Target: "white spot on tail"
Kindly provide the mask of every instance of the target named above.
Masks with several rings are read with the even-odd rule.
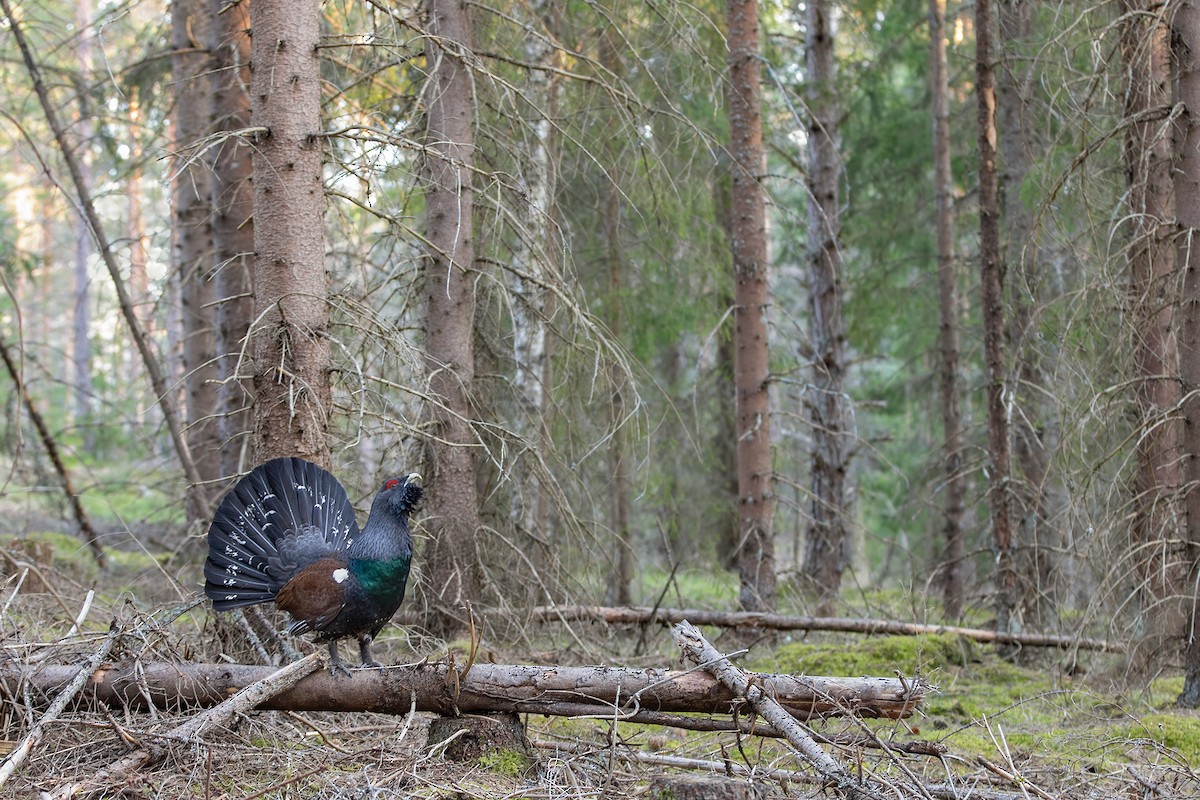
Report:
[[[349,573],[347,569],[343,568],[335,569],[332,575],[334,581],[339,584],[347,580]]]

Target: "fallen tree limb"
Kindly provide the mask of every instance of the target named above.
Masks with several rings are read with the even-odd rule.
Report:
[[[624,761],[706,772],[721,775],[729,774],[762,780],[780,780],[809,784],[818,783],[822,780],[807,773],[759,765],[752,768],[731,759],[721,760],[699,759],[633,749],[629,747],[620,746],[613,749],[616,757]],[[933,797],[944,800],[1028,800],[1021,794],[984,789],[971,782],[963,782],[963,785],[938,784],[925,784],[924,789]],[[531,740],[532,747],[559,755],[607,757],[610,751],[606,747],[559,741]]]
[[[725,686],[747,700],[757,713],[783,734],[786,740],[827,782],[836,787],[842,795],[853,798],[878,796],[874,788],[859,783],[816,743],[812,737],[790,716],[778,702],[743,670],[736,666],[712,646],[695,626],[686,620],[675,625],[672,633],[677,644],[689,660],[707,670]]]
[[[604,713],[605,707],[599,707],[601,713],[597,713],[597,706],[582,704],[573,709],[571,704],[559,703],[555,705],[559,716],[582,717],[593,717],[597,719],[667,727],[703,732],[732,732],[763,737],[782,738],[783,734],[761,718],[744,715],[735,718],[727,716],[690,716],[683,714],[641,710],[631,714],[614,714],[611,709]],[[940,742],[918,739],[908,741],[882,740],[849,734],[824,735],[813,730],[812,735],[817,742],[842,748],[863,749],[886,749],[907,754],[940,757],[949,752],[948,747]]]
[[[870,634],[902,635],[907,636],[951,634],[981,642],[1036,647],[1125,652],[1125,643],[1083,637],[1047,634],[1011,634],[982,629],[858,618],[795,616],[758,612],[728,612],[694,609],[587,606],[540,606],[533,609],[534,618],[544,622],[600,621],[609,624],[675,624],[685,620],[693,624],[720,627],[752,627],[775,630],[816,630]]]
[[[444,663],[426,663],[386,668],[355,670],[350,680],[336,680],[326,672],[318,672],[256,706],[261,709],[301,711],[348,711],[409,714],[416,696],[416,710],[444,714],[500,711],[566,716],[598,716],[634,720],[640,712],[674,712],[727,713],[745,701],[705,672],[614,668],[475,664],[463,674]],[[243,687],[272,674],[272,667],[218,664],[166,663],[120,664],[95,670],[88,686],[79,694],[79,701],[143,710],[150,703],[169,709],[216,705]],[[920,681],[891,678],[848,678],[755,674],[752,678],[797,718],[851,714],[869,717],[906,718],[919,706],[930,687]],[[69,681],[77,668],[67,665],[46,666],[27,672],[9,664],[0,670],[0,681],[12,689],[27,679],[39,693],[53,693]]]

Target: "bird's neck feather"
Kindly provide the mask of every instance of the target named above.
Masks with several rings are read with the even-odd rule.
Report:
[[[383,509],[373,508],[371,513],[359,536],[355,538],[348,550],[348,556],[352,559],[383,561],[410,560],[412,552],[412,540],[405,521],[397,518]]]

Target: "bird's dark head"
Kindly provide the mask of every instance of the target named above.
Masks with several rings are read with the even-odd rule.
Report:
[[[406,517],[415,510],[422,498],[424,493],[422,477],[416,473],[412,473],[402,478],[389,478],[383,484],[373,506],[381,504],[392,513]]]

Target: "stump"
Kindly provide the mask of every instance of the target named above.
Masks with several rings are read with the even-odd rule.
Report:
[[[427,748],[434,748],[450,740],[444,747],[443,756],[452,761],[476,761],[497,771],[515,776],[527,772],[536,762],[533,749],[527,738],[519,716],[513,713],[493,713],[489,714],[469,714],[458,717],[440,716],[431,721],[427,736]]]
[[[13,538],[9,544],[8,548],[0,553],[4,565],[0,571],[4,574],[17,575],[27,567],[31,567],[22,584],[22,591],[26,593],[43,593],[50,592],[51,588],[46,582],[45,578],[52,570],[54,559],[54,546],[48,542],[27,539]]]
[[[775,800],[783,795],[778,785],[722,776],[704,776],[662,775],[651,778],[648,796],[653,800]]]

